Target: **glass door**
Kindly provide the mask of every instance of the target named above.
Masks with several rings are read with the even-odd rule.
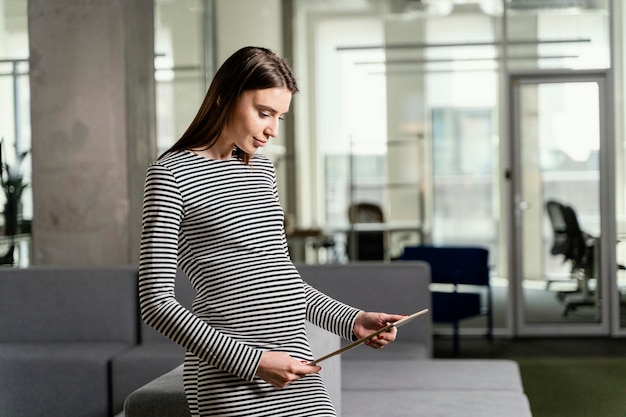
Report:
[[[614,264],[615,254],[613,177],[614,165],[611,161],[612,147],[607,128],[606,72],[542,72],[511,76],[510,85],[512,140],[511,160],[512,247],[511,277],[515,287],[514,331],[516,335],[593,334],[608,334],[610,297],[615,281],[615,269],[606,266]]]

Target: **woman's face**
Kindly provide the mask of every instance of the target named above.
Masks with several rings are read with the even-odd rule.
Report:
[[[280,121],[289,109],[292,94],[287,88],[267,88],[269,89],[250,90],[243,93],[235,103],[232,114],[222,132],[221,140],[236,146],[243,151],[251,155],[255,153],[260,147],[264,147],[271,137],[277,137]]]

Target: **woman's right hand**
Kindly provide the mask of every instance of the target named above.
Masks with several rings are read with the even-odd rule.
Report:
[[[308,374],[316,373],[320,371],[322,367],[315,365],[307,365],[305,361],[301,361],[292,357],[288,354],[283,352],[267,351],[262,354],[256,374],[256,376],[276,387],[283,388],[296,380],[301,378]]]

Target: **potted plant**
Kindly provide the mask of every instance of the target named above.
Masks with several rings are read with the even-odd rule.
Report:
[[[20,232],[19,227],[19,214],[22,195],[24,190],[28,185],[24,180],[23,173],[21,166],[24,159],[30,151],[21,151],[15,150],[16,157],[14,165],[10,165],[2,160],[2,146],[4,139],[0,143],[0,181],[5,195],[4,214],[5,225],[4,228],[4,235],[13,237]]]

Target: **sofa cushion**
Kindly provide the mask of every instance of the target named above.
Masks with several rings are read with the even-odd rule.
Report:
[[[170,371],[183,363],[185,355],[185,350],[173,342],[165,342],[163,343],[146,343],[132,347],[116,355],[111,362],[112,402],[113,412],[116,413],[122,410],[126,397],[135,390],[152,380]]]
[[[131,393],[126,399],[124,406],[124,411],[125,417],[153,417],[158,415],[160,417],[189,417],[190,413],[186,398],[184,391],[183,380],[183,365],[182,365],[169,372],[155,379],[145,386]]]
[[[0,388],[0,415],[15,417],[39,417],[62,416],[87,417],[107,417],[111,415],[109,404],[109,359],[129,346],[124,344],[107,343],[4,343],[0,345],[0,377],[2,381]]]
[[[0,342],[106,342],[137,343],[138,337],[137,268],[129,266],[109,267],[57,267],[47,266],[21,269],[6,268],[0,269]]]
[[[380,390],[374,393],[370,390],[363,391],[344,391],[342,400],[344,405],[342,412],[342,417],[380,416],[389,417],[501,417],[532,417],[528,398],[522,393],[510,391],[482,391],[474,390],[462,391],[396,390],[384,391]]]
[[[343,381],[343,390],[404,390],[473,391],[506,391],[523,392],[521,377],[517,363],[511,360],[455,359],[434,359],[421,361],[393,360],[369,361],[342,361],[343,374],[351,376]],[[376,378],[371,377],[376,374]]]
[[[383,349],[375,349],[365,345],[360,345],[343,353],[342,358],[343,361],[381,360],[407,361],[411,360],[414,361],[428,359],[431,355],[426,345],[418,342],[405,341],[403,332],[409,329],[407,324],[406,330],[404,327],[398,330],[397,340]]]

